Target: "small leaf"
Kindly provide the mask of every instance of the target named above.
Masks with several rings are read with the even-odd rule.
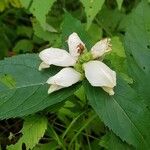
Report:
[[[90,27],[87,32],[89,32],[87,33],[91,36],[92,44],[93,45],[98,41],[103,38],[102,37],[103,32],[101,28],[96,24],[92,23]]]
[[[15,145],[12,145],[8,146],[8,150],[21,150],[22,148],[22,146],[23,142],[26,146],[26,149],[28,150],[33,148],[39,141],[44,134],[46,129],[47,129],[47,119],[45,117],[41,116],[33,116],[25,118],[24,124],[22,129],[21,131],[23,135],[22,136],[19,140]]]
[[[43,144],[39,144],[34,147],[33,150],[55,150],[60,147],[58,146],[57,142],[54,141],[54,142]]]
[[[47,28],[46,27],[46,16],[50,10],[53,4],[56,0],[43,0],[45,1],[37,0],[32,0],[34,1],[28,0],[20,0],[22,4],[25,8],[28,8],[29,6],[29,11],[34,15],[39,22],[43,29]]]
[[[122,42],[121,42],[119,37],[116,36],[111,38],[112,48],[112,52],[117,54],[118,56],[122,57],[126,57],[124,48]]]
[[[118,34],[119,26],[122,20],[126,17],[124,13],[123,13],[117,9],[109,9],[108,7],[104,6],[101,10],[99,14],[97,16],[97,20],[96,20],[101,26],[109,36],[113,36],[111,35],[113,34],[117,35]]]
[[[21,3],[24,8],[25,6],[26,10],[30,5],[30,3],[33,1],[31,0],[20,0]]]
[[[20,8],[21,6],[20,0],[9,0],[10,3],[13,7]]]
[[[6,6],[5,2],[6,1],[2,0],[0,2],[0,12],[3,12],[5,10]]]
[[[31,40],[24,39],[19,41],[18,41],[13,49],[13,51],[17,52],[17,53],[21,52],[25,53],[26,52],[32,52],[33,46],[33,44]]]
[[[87,30],[89,28],[93,20],[97,14],[101,9],[103,5],[105,0],[80,0],[82,3],[85,9],[85,11],[87,18]]]
[[[100,141],[100,145],[109,150],[130,150],[133,148],[131,147],[124,142],[122,142],[120,138],[116,136],[113,132],[109,131],[111,132],[105,133],[107,134],[103,136]]]
[[[117,1],[118,8],[120,11],[123,1],[124,0],[115,0]]]
[[[56,31],[53,27],[50,29],[51,26],[47,24],[45,31],[38,22],[34,19],[32,19],[32,22],[34,33],[36,36],[45,41],[49,41],[51,45],[51,46],[55,47],[56,44],[58,48],[59,44],[60,45],[61,38],[60,34],[56,33]],[[50,31],[51,29],[51,33]]]
[[[33,33],[33,31],[32,27],[22,26],[18,26],[17,29],[17,35],[20,36],[31,38]]]

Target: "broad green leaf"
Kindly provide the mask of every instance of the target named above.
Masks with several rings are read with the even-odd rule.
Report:
[[[100,141],[100,145],[109,150],[131,150],[132,148],[124,142],[122,142],[120,138],[116,136],[113,132],[109,131],[111,132],[106,133],[101,139]]]
[[[100,88],[98,87],[93,87],[86,81],[84,87],[85,85],[85,89],[89,102],[106,126],[113,130],[114,133],[120,137],[123,141],[127,141],[130,144],[134,145],[137,149],[141,149],[148,150],[150,146],[150,131],[149,133],[150,124],[149,120],[150,118],[150,114],[146,107],[141,101],[136,92],[126,84],[123,80],[119,79],[117,79],[117,85],[115,89],[115,94],[114,96],[110,96]]]
[[[124,0],[115,0],[117,1],[118,8],[120,11],[123,1]]]
[[[28,150],[33,148],[36,144],[38,144],[39,141],[44,134],[46,129],[47,129],[47,119],[45,117],[41,116],[37,116],[39,115],[35,116],[32,116],[25,118],[24,124],[22,129],[21,131],[23,135],[22,136],[19,140],[15,145],[12,145],[8,146],[8,150],[21,150],[22,148],[22,147],[23,142],[26,146],[26,149]]]
[[[89,36],[88,33],[85,31],[83,26],[80,21],[75,18],[70,14],[67,12],[66,11],[64,18],[64,20],[62,24],[62,38],[63,44],[65,40],[66,42],[68,38],[68,36],[74,32],[76,32],[84,43],[85,43],[87,48],[90,49],[92,46],[90,34]],[[65,47],[66,46],[67,49],[67,41]]]
[[[46,26],[46,16],[50,10],[53,4],[56,0],[45,0],[43,1],[39,0],[35,0],[31,1],[31,0],[30,1],[28,0],[26,3],[26,0],[21,0],[22,5],[26,8],[30,7],[29,8],[29,11],[34,15],[39,22],[43,28],[44,30]]]
[[[85,9],[85,11],[87,18],[87,30],[89,28],[93,20],[97,14],[101,9],[103,5],[105,0],[80,0],[83,5]]]
[[[19,41],[18,41],[13,49],[13,51],[17,52],[17,53],[21,52],[25,53],[26,52],[32,52],[33,46],[33,44],[31,40],[24,39]]]
[[[59,91],[49,95],[48,96],[47,91],[49,87],[50,86],[46,84],[47,79],[51,76],[55,74],[59,70],[55,67],[52,67],[43,71],[38,71],[38,67],[41,62],[38,57],[38,56],[34,54],[28,55],[23,55],[17,56],[0,61],[0,119],[3,119],[13,117],[19,117],[31,114],[36,112],[42,110],[47,107],[60,102],[64,100],[75,92],[76,88],[77,85],[74,86],[69,88],[69,93],[67,88]]]
[[[128,22],[129,22],[129,24],[127,28],[127,32],[126,32],[124,41],[125,45],[125,49],[127,54],[127,60],[129,65],[128,66],[129,72],[131,76],[134,80],[135,82],[134,87],[138,92],[139,96],[142,97],[145,102],[149,107],[150,109],[150,93],[149,95],[150,83],[149,81],[150,77],[150,14],[150,6],[146,0],[143,0],[132,13]]]

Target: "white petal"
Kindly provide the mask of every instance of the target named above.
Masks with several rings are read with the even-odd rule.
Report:
[[[103,63],[99,61],[89,61],[89,62],[84,64],[85,75],[88,80],[92,86],[97,86],[104,87],[104,89],[107,88],[114,88],[112,87],[116,86],[116,75],[115,71],[111,70],[108,66]]]
[[[47,81],[48,84],[57,85],[64,87],[68,87],[74,84],[80,80],[81,78],[81,74],[72,68],[64,68],[55,75],[49,78]]]
[[[41,60],[45,63],[49,65],[53,65],[65,67],[70,66],[74,66],[76,62],[76,60],[66,51],[61,49],[55,48],[50,48],[46,49],[40,52],[39,56]]]
[[[100,57],[106,53],[110,51],[111,51],[111,47],[110,40],[109,38],[104,38],[106,39],[103,39],[98,42],[92,47],[91,52],[93,56],[93,58],[97,58]]]
[[[81,40],[77,34],[78,33],[73,33],[69,36],[68,41],[69,51],[72,56],[76,58],[82,53],[85,47],[85,45]]]
[[[41,69],[49,68],[51,66],[47,64],[43,62],[42,62],[39,67],[39,71],[43,70]]]
[[[108,95],[114,95],[115,94],[113,88],[106,87],[102,87],[105,92],[106,90],[106,92],[110,94]]]
[[[51,85],[48,91],[48,95],[49,94],[53,92],[61,89],[65,87],[63,87],[58,85]]]

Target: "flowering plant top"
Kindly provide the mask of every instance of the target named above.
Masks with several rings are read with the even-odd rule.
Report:
[[[110,69],[107,65],[102,62],[102,59],[106,53],[111,51],[111,48],[110,39],[108,38],[103,39],[98,42],[92,47],[90,51],[87,51],[85,44],[83,43],[77,34],[78,33],[72,33],[69,37],[67,43],[68,41],[69,53],[65,50],[57,48],[53,48],[53,47],[45,49],[44,50],[40,52],[39,56],[42,61],[42,62],[39,67],[39,71],[43,69],[48,68],[52,65],[65,67],[61,70],[55,75],[51,77],[47,80],[47,83],[51,85],[48,91],[49,94],[53,92],[63,88],[68,87],[80,81],[84,78],[86,77],[89,82],[92,86],[101,87],[110,95],[114,95],[114,91],[113,89],[115,85],[116,87],[116,72]]]

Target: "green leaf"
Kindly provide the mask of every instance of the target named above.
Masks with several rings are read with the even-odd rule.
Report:
[[[74,32],[76,32],[84,43],[85,43],[87,48],[90,49],[92,46],[91,38],[86,31],[85,31],[83,26],[80,21],[75,18],[70,14],[67,12],[66,11],[64,18],[64,20],[62,24],[62,38],[63,44],[68,38],[68,36]]]
[[[91,105],[96,112],[107,127],[108,126],[117,135],[124,141],[124,140],[133,145],[137,148],[139,149],[143,149],[148,150],[150,145],[150,134],[149,130],[150,126],[149,117],[150,119],[150,114],[146,106],[142,103],[140,98],[138,97],[136,92],[126,84],[123,80],[119,79],[117,79],[117,85],[115,89],[115,94],[114,96],[110,96],[100,88],[98,87],[93,87],[86,81],[84,87],[85,85],[85,89],[87,96],[87,97]]]
[[[53,33],[49,31],[51,30],[46,28],[45,31],[38,22],[34,19],[32,19],[32,23],[34,32],[35,35],[41,39],[43,39],[45,41],[49,41],[51,45],[51,46],[55,46],[55,45],[59,46],[60,44],[61,38],[60,34],[56,33]],[[52,31],[54,31],[53,29]]]
[[[116,54],[121,57],[126,57],[124,48],[122,42],[121,42],[119,37],[115,36],[111,38],[112,48],[112,52]]]
[[[22,148],[22,146],[23,142],[26,146],[26,149],[28,150],[33,148],[39,141],[44,134],[46,129],[47,129],[47,119],[45,117],[41,116],[31,116],[26,118],[25,119],[24,124],[22,129],[21,131],[23,135],[22,136],[19,140],[15,145],[12,145],[8,146],[8,150],[21,150]]]
[[[150,6],[146,0],[143,0],[132,13],[129,19],[129,24],[127,28],[127,30],[124,41],[125,47],[125,48],[127,55],[128,67],[130,75],[131,75],[135,82],[134,87],[137,91],[137,92],[141,98],[142,97],[145,102],[149,107],[150,109],[150,93],[149,95],[150,84],[149,80],[150,74],[150,14]]]
[[[26,0],[20,0],[22,4],[25,8],[28,8],[29,6],[29,11],[34,15],[39,22],[43,28],[44,30],[46,26],[46,16],[50,10],[53,4],[56,0],[43,0],[45,1],[37,0],[31,0],[33,1],[29,0],[31,1],[28,0],[26,3]]]
[[[124,0],[115,0],[117,1],[118,8],[120,11],[123,1]]]
[[[25,53],[26,52],[32,52],[33,46],[33,44],[31,40],[24,39],[19,41],[18,41],[13,49],[14,51],[18,53],[21,52]]]
[[[0,59],[1,59],[5,56],[6,56],[8,50],[9,50],[11,46],[11,42],[12,40],[13,41],[14,38],[15,40],[15,36],[12,36],[11,34],[15,35],[14,34],[16,33],[12,31],[14,30],[11,30],[8,28],[9,27],[0,22],[0,34],[1,32],[0,37]],[[8,38],[11,38],[11,40],[10,42],[10,39]]]
[[[46,41],[50,41],[51,37],[52,34],[49,32],[44,30],[38,22],[34,19],[33,18],[32,22],[34,33],[35,35],[41,39],[45,40]]]
[[[9,0],[9,2],[13,7],[20,8],[21,6],[20,0]]]
[[[87,18],[87,30],[89,28],[93,20],[97,14],[101,9],[103,5],[105,0],[80,0],[83,5],[85,9],[85,11]]]
[[[1,0],[0,3],[0,12],[3,12],[5,10],[6,6],[5,2],[6,3],[4,0]]]
[[[46,83],[47,79],[54,74],[60,70],[55,67],[52,67],[49,69],[42,71],[38,71],[38,67],[41,62],[38,57],[38,56],[34,54],[28,55],[30,54],[26,55],[23,55],[17,56],[0,61],[0,119],[3,119],[13,117],[19,117],[31,114],[36,112],[42,110],[47,107],[55,104],[60,102],[64,100],[68,97],[72,95],[75,91],[78,84],[73,86],[74,87],[69,87],[69,93],[67,88],[59,91],[49,95],[48,96],[47,91],[49,87]]]
[[[93,45],[102,38],[103,31],[102,30],[97,24],[92,23],[90,27],[87,32],[89,32],[87,33],[91,36],[92,44]]]
[[[39,144],[34,147],[33,150],[55,150],[60,147],[58,146],[57,142],[54,141],[54,142],[43,144]]]
[[[112,132],[107,132],[109,133],[105,133],[107,134],[103,136],[100,141],[100,145],[109,150],[131,150],[132,148],[124,142],[121,141],[119,137],[118,137]]]
[[[110,9],[107,7],[105,5],[97,16],[96,20],[95,20],[105,31],[109,36],[113,36],[111,35],[116,34],[114,35],[118,34],[119,26],[122,20],[126,17],[124,13],[123,13],[117,9]]]
[[[128,76],[127,64],[125,52],[123,45],[119,38],[120,37],[115,36],[111,38],[112,50],[110,54],[108,56],[107,54],[104,61],[107,61],[112,68],[114,70],[118,73],[119,73],[122,78],[127,81],[127,82],[132,84],[133,82],[132,78]]]
[[[26,38],[31,38],[33,33],[33,31],[32,27],[24,26],[18,26],[17,29],[17,35],[19,36],[28,37]]]
[[[25,6],[26,10],[30,5],[30,3],[33,1],[31,0],[20,0],[21,3],[24,8]]]

